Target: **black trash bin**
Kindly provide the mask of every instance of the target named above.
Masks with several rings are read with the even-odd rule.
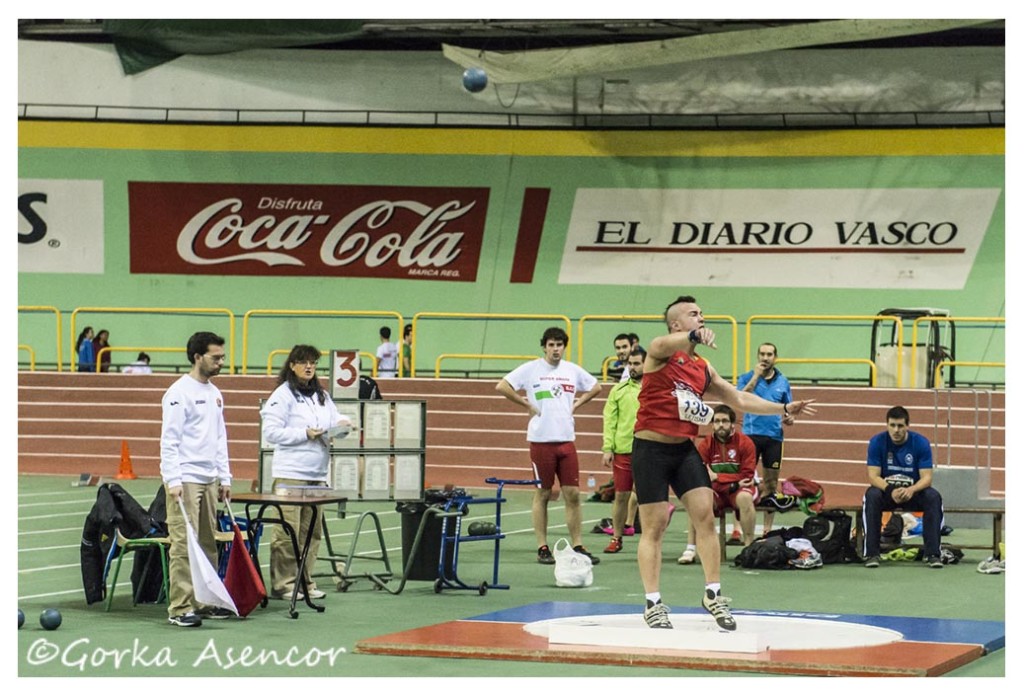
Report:
[[[404,502],[397,505],[396,509],[402,516],[402,558],[403,568],[408,568],[406,579],[413,580],[436,580],[439,576],[439,564],[441,552],[441,537],[444,518],[431,514],[425,524],[412,566],[409,568],[409,558],[412,554],[417,532],[429,506],[438,504],[442,505],[456,495],[466,495],[463,489],[448,491],[429,489],[425,493],[425,502]],[[448,529],[449,541],[446,545],[445,560],[445,575],[452,577],[452,564],[455,545],[453,538],[455,527],[455,518],[449,518]]]

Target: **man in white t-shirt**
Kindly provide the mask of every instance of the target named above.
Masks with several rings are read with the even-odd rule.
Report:
[[[384,326],[380,328],[380,339],[381,343],[378,347],[376,352],[378,373],[377,377],[391,378],[396,377],[397,373],[399,350],[397,344],[390,341],[391,331],[389,327]]]
[[[535,478],[540,481],[532,504],[532,520],[538,544],[538,563],[554,564],[554,558],[547,541],[548,506],[556,476],[559,482],[565,507],[566,521],[571,543],[575,551],[585,554],[596,564],[601,562],[581,545],[581,505],[579,493],[579,464],[575,444],[574,412],[601,392],[601,385],[593,376],[577,365],[561,358],[567,349],[568,337],[562,328],[552,327],[545,331],[540,342],[545,357],[523,364],[504,377],[495,389],[510,400],[527,409],[530,414],[527,436]]]

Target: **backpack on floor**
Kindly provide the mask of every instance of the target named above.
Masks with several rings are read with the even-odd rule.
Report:
[[[791,562],[799,557],[799,552],[787,546],[785,540],[779,535],[760,538],[744,548],[734,559],[734,564],[739,567],[750,568],[788,570],[794,567]]]
[[[860,562],[862,560],[855,549],[852,536],[853,520],[851,516],[842,510],[824,510],[819,513],[806,518],[803,525],[804,535],[819,553],[824,564]]]

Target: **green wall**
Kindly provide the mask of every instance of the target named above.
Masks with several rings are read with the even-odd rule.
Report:
[[[680,262],[677,287],[649,286],[612,274],[599,285],[567,285],[557,283],[573,204],[578,188],[737,189],[1004,188],[1003,130],[800,133],[604,133],[449,130],[353,129],[75,124],[19,123],[19,177],[23,179],[100,179],[104,186],[104,274],[18,273],[19,306],[56,306],[63,314],[64,358],[67,362],[71,310],[85,306],[227,308],[237,316],[236,359],[241,360],[242,315],[252,309],[397,311],[408,320],[418,312],[565,314],[573,320],[574,335],[581,315],[658,314],[678,293],[694,294],[707,315],[729,315],[739,322],[739,369],[744,369],[744,321],[753,314],[872,315],[886,307],[939,307],[961,317],[999,317],[1005,314],[1004,196],[1000,196],[963,290],[851,288],[705,287],[688,284],[688,262]],[[363,278],[130,274],[128,181],[483,187],[491,190],[476,282]],[[423,320],[417,338],[417,371],[432,374],[435,357],[441,352],[537,354],[539,334],[553,321]],[[303,340],[325,348],[375,349],[381,318],[292,318],[254,318],[248,343],[249,369],[259,371],[269,352]],[[751,339],[777,342],[783,357],[869,357],[870,324],[829,322],[817,326],[756,324]],[[217,317],[82,313],[75,322],[110,330],[113,345],[180,346],[191,331],[206,327],[227,333],[227,321]],[[551,189],[533,282],[509,283],[524,189]],[[596,373],[617,332],[634,329],[645,340],[662,330],[656,322],[587,322],[583,365]],[[957,335],[959,360],[1004,361],[1004,331],[989,324],[960,324]],[[40,362],[55,361],[54,318],[47,313],[19,312],[19,343],[32,345]],[[867,368],[789,366],[790,375],[862,377]],[[722,338],[713,361],[724,375],[731,374],[731,327],[715,323]],[[1002,370],[960,368],[958,378],[1002,381]],[[490,364],[498,370],[514,363]]]

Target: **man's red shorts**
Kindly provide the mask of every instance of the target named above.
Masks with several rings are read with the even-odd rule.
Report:
[[[614,454],[612,469],[615,493],[632,491],[633,487],[633,476],[631,460],[631,454]]]
[[[561,487],[579,487],[579,463],[574,442],[563,442],[529,443],[535,478],[541,481],[540,488],[549,490],[553,488],[556,475]]]
[[[719,484],[716,482],[712,482],[712,487],[714,494],[714,509],[716,513],[721,510],[726,509],[739,510],[735,499],[739,493],[745,491],[752,495],[755,505],[760,497],[760,493],[756,485],[740,488],[733,492],[728,491],[730,484]]]

